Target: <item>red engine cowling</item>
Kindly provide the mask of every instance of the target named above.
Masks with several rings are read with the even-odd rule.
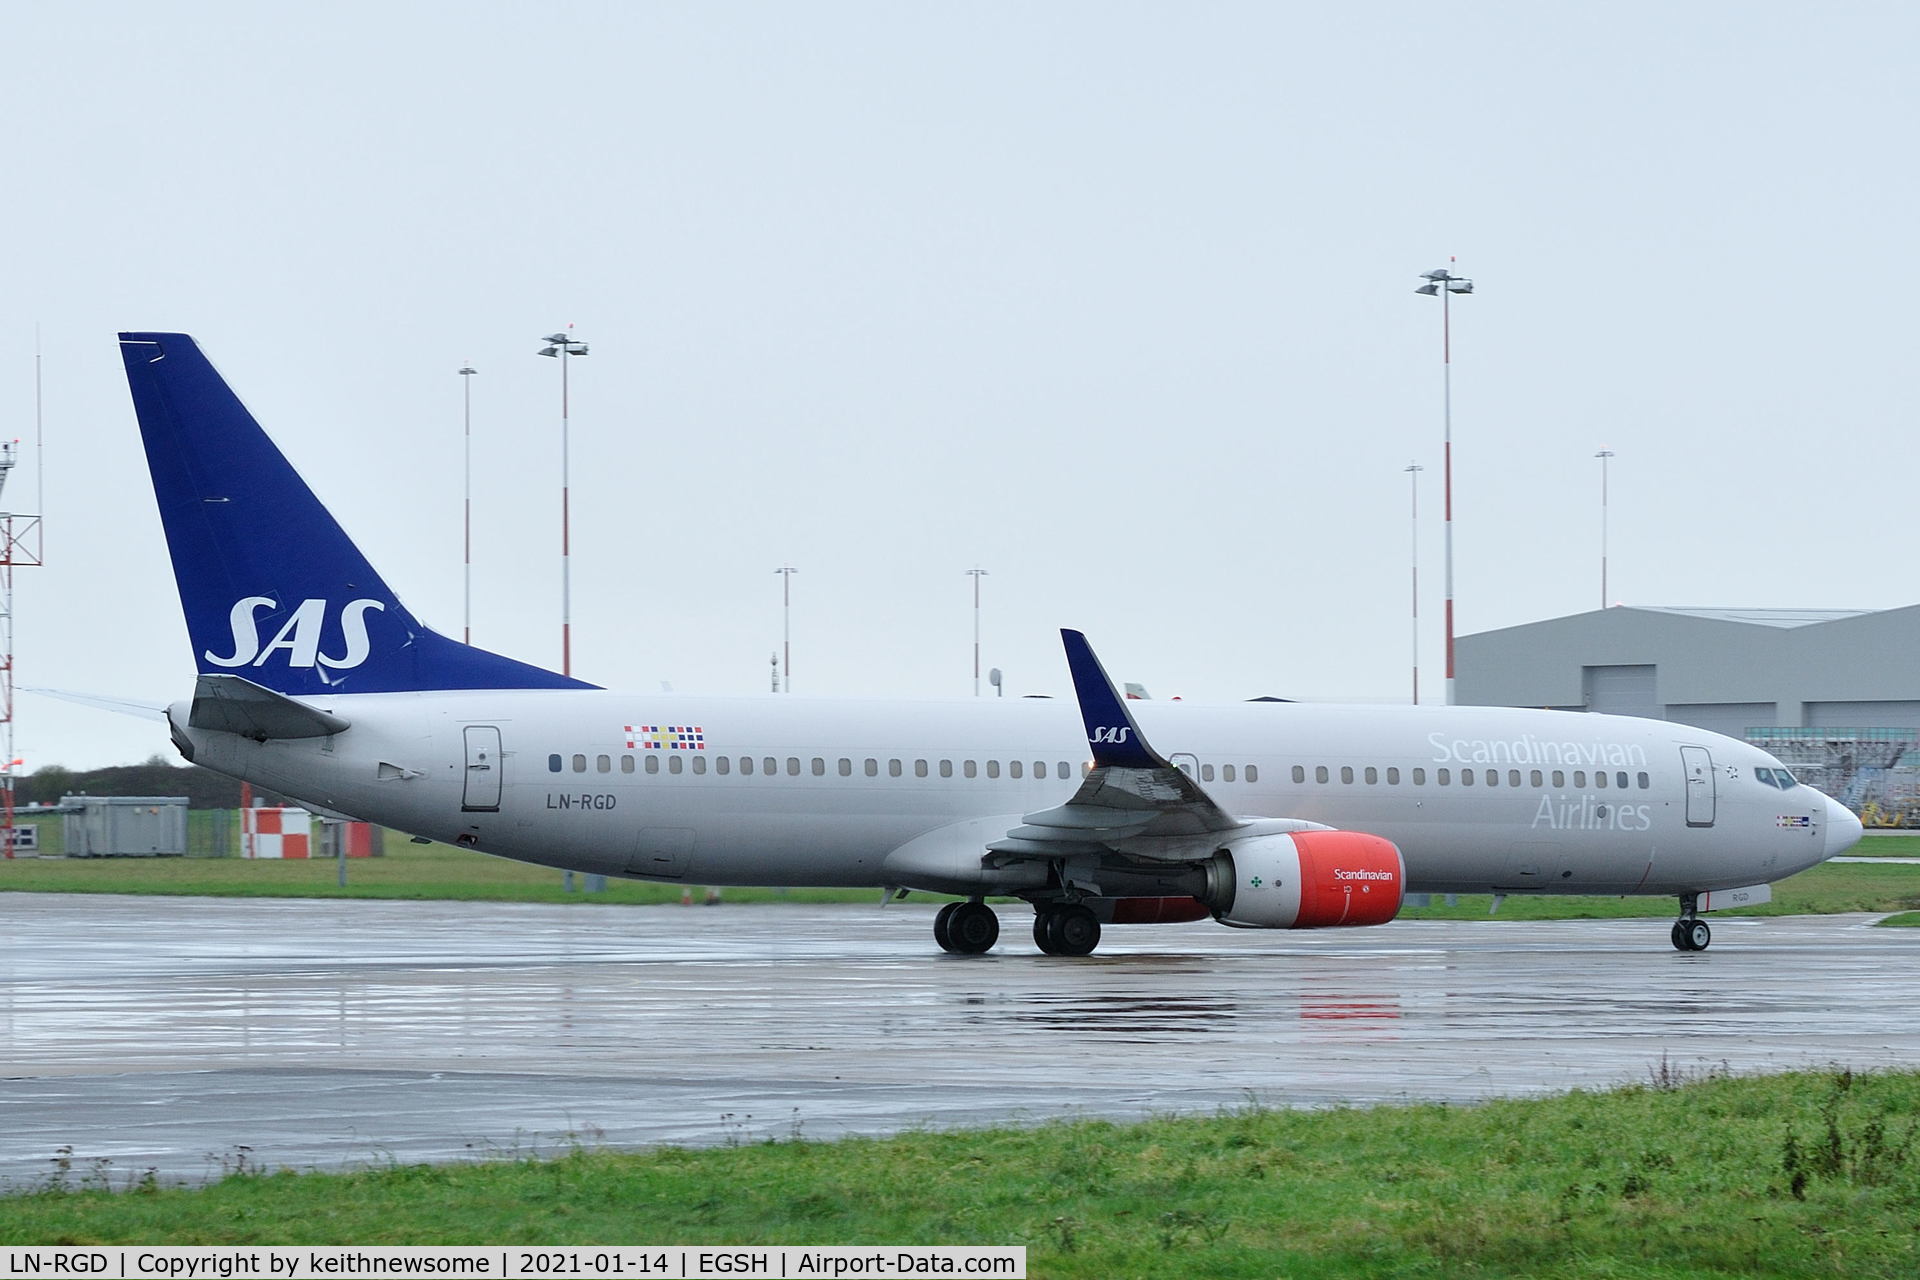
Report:
[[[1222,850],[1211,865],[1213,884],[1210,896],[1220,923],[1247,928],[1311,928],[1382,924],[1396,917],[1404,898],[1404,865],[1397,847],[1382,837],[1347,831],[1309,831],[1247,838]]]

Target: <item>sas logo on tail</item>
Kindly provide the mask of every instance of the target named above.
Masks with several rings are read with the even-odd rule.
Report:
[[[1104,726],[1095,728],[1090,742],[1095,745],[1108,744],[1118,745],[1127,743],[1131,731],[1130,726],[1109,727]]]
[[[347,650],[337,658],[319,651],[329,602],[322,599],[305,599],[263,648],[255,615],[261,607],[278,608],[278,602],[269,597],[254,596],[241,599],[232,606],[229,619],[232,636],[232,652],[223,657],[208,649],[202,655],[212,665],[229,668],[264,665],[275,652],[286,651],[288,667],[324,667],[337,670],[353,669],[366,661],[371,651],[365,616],[369,610],[385,610],[381,602],[369,599],[352,600],[339,611],[340,629]]]

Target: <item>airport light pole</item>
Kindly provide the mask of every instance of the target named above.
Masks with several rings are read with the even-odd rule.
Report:
[[[463,643],[471,644],[471,415],[470,378],[478,372],[468,363],[457,371],[462,377],[463,399]]]
[[[1455,702],[1455,607],[1454,602],[1451,416],[1450,299],[1455,294],[1472,294],[1474,285],[1471,279],[1454,275],[1444,267],[1422,274],[1426,283],[1415,291],[1420,294],[1439,297],[1442,301],[1443,325],[1443,465],[1445,700],[1449,706]]]
[[[781,686],[783,692],[791,693],[790,672],[790,592],[791,576],[799,571],[790,565],[784,565],[773,572],[783,577],[783,641]]]
[[[1419,702],[1419,534],[1418,511],[1418,476],[1425,469],[1417,463],[1411,463],[1403,470],[1410,475],[1411,497],[1411,570],[1412,604],[1412,702],[1416,706]]]
[[[974,624],[973,647],[973,691],[975,698],[981,695],[981,646],[980,635],[981,579],[989,573],[982,568],[976,567],[965,572],[973,579],[973,620]]]
[[[562,375],[561,433],[562,489],[562,674],[570,676],[570,441],[568,365],[570,357],[589,355],[588,344],[574,340],[569,324],[568,331],[552,334],[543,339],[548,345],[539,351],[539,355],[559,358]]]
[[[1605,609],[1608,603],[1608,474],[1609,461],[1615,456],[1613,451],[1604,447],[1593,456],[1601,461],[1601,507],[1600,608]]]

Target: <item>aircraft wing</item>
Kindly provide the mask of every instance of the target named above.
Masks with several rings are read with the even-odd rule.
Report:
[[[1021,824],[987,845],[988,853],[1004,859],[1053,858],[1110,852],[1150,861],[1185,861],[1204,856],[1217,846],[1219,833],[1244,829],[1248,824],[1224,811],[1190,776],[1176,768],[1149,745],[1082,633],[1063,629],[1062,634],[1094,766],[1074,796],[1064,805],[1023,815]]]

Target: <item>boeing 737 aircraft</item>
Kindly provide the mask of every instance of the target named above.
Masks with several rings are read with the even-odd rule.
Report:
[[[1107,925],[1212,919],[1234,927],[1285,929],[1385,923],[1416,892],[1666,895],[1680,902],[1671,944],[1686,952],[1710,945],[1704,909],[1767,900],[1767,887],[1854,844],[1860,822],[1754,746],[1680,724],[1579,713],[1480,707],[1159,704],[1122,700],[1082,635],[1062,632],[1077,699],[892,702],[613,693],[440,635],[414,619],[186,335],[122,333],[123,354],[199,675],[192,698],[168,709],[173,741],[186,759],[341,814],[487,853],[588,873],[718,885],[857,886],[958,896],[935,916],[934,939],[948,953],[986,953],[1000,933],[988,896],[1016,896],[1034,907],[1034,941],[1050,955],[1088,955]]]

